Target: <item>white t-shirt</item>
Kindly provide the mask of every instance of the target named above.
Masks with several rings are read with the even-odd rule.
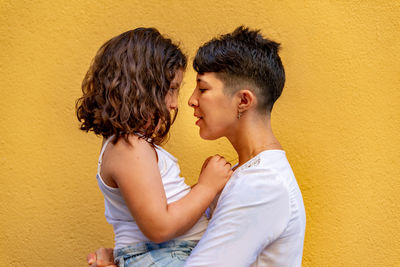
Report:
[[[119,188],[114,188],[105,184],[101,177],[100,173],[101,161],[105,148],[112,138],[111,136],[104,144],[99,157],[97,179],[99,187],[103,194],[105,206],[105,215],[107,222],[113,226],[115,237],[115,250],[139,242],[148,242],[150,241],[140,230],[129,210],[120,192]],[[184,183],[184,179],[180,175],[180,170],[176,159],[169,153],[161,147],[156,146],[156,150],[158,158],[158,165],[168,204],[180,199],[190,192],[190,187]],[[204,214],[195,225],[191,229],[181,236],[174,239],[178,240],[199,240],[206,228],[208,221]]]
[[[294,175],[283,150],[265,150],[235,170],[231,178],[223,190],[218,200],[207,229],[200,241],[193,251],[185,264],[186,267],[201,266],[211,266],[215,267],[224,266],[234,267],[263,266],[287,266],[292,267],[301,266],[306,221],[305,212],[302,196]]]

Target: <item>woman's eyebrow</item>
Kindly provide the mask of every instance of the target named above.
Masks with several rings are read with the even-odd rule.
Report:
[[[200,83],[198,82],[206,83],[204,84],[208,85],[208,83],[200,78],[197,78],[197,82]]]

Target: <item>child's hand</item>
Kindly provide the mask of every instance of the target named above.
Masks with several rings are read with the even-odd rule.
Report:
[[[221,191],[231,176],[233,172],[231,169],[231,164],[225,160],[222,156],[216,155],[206,159],[202,167],[201,173],[199,179],[198,184],[201,184],[210,188],[218,193]]]
[[[207,165],[209,161],[213,156],[209,156],[204,162],[201,169],[200,174],[201,174]]]

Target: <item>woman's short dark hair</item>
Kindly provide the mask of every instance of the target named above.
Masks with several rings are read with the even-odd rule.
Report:
[[[206,43],[198,49],[193,64],[194,70],[200,74],[208,72],[215,72],[218,78],[222,80],[228,93],[233,93],[245,86],[250,88],[256,94],[258,101],[258,108],[262,111],[266,110],[271,111],[274,104],[281,94],[285,83],[285,72],[280,58],[278,54],[279,44],[262,36],[259,30],[251,30],[241,25],[231,33],[219,36]]]
[[[137,28],[117,36],[106,42],[98,51],[82,83],[83,96],[76,101],[76,112],[78,119],[81,123],[80,130],[91,131],[106,138],[115,135],[115,143],[121,135],[127,140],[129,134],[137,133],[144,138],[151,139],[152,144],[159,144],[165,139],[176,116],[172,117],[166,105],[165,100],[176,72],[179,68],[186,69],[187,59],[178,46],[169,39],[164,37],[155,28]]]

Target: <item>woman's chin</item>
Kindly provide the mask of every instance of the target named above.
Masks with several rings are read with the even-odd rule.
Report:
[[[217,137],[213,135],[212,134],[205,131],[202,131],[200,128],[199,134],[202,139],[207,140],[215,140],[219,138],[220,137]]]

